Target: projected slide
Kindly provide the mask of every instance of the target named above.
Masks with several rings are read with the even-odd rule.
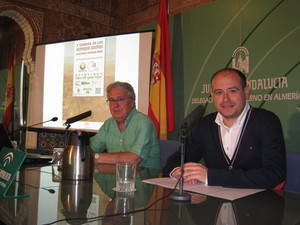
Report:
[[[35,85],[43,88],[40,90],[34,90],[30,93],[29,112],[30,112],[28,124],[33,124],[36,122],[48,120],[55,116],[58,117],[58,121],[44,124],[42,127],[64,129],[64,122],[69,118],[90,110],[92,111],[92,115],[85,119],[72,124],[71,128],[91,130],[98,130],[105,120],[111,116],[106,101],[106,89],[107,85],[114,81],[125,81],[130,83],[134,88],[137,96],[136,103],[138,109],[147,114],[151,55],[152,32],[144,32],[140,33],[135,33],[85,39],[56,43],[37,45],[36,64],[36,78],[34,81]]]
[[[81,96],[85,97],[90,96],[104,96],[104,70],[105,48],[105,40],[104,38],[92,41],[90,40],[76,41],[72,49],[74,51],[71,56],[69,62],[65,56],[65,80],[69,76],[73,78],[73,96]],[[68,73],[72,64],[73,64],[73,73]],[[115,62],[113,60],[113,65]]]
[[[105,42],[105,38],[101,38],[75,41],[64,44],[64,53],[63,90],[62,119],[64,120],[88,110],[93,110],[93,114],[99,115],[97,117],[87,118],[86,121],[93,122],[103,121],[110,116],[107,107],[102,107],[106,104],[105,88],[107,85],[115,80],[115,68],[116,62],[115,58],[116,54],[115,49],[116,41],[116,37],[111,37],[109,41]],[[131,60],[138,62],[136,57]],[[99,106],[91,109],[90,106]],[[47,48],[46,50],[46,59],[47,57]],[[138,73],[134,76],[138,77]],[[47,86],[46,82],[43,86]],[[107,49],[105,47],[107,43]],[[45,112],[49,112],[47,109]]]

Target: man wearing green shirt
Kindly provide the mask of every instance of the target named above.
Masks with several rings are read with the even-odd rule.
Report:
[[[135,105],[135,94],[131,84],[124,82],[114,82],[108,86],[106,90],[107,94],[107,99],[112,117],[106,120],[95,136],[91,137],[90,144],[91,149],[96,153],[94,157],[95,163],[106,163],[113,164],[119,162],[129,162],[140,163],[140,166],[150,168],[160,168],[160,159],[159,148],[156,131],[153,123],[147,116],[136,110]]]

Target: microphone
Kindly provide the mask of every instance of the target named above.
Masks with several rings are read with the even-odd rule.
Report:
[[[18,134],[19,136],[19,146],[22,148],[20,149],[25,149],[25,135],[27,131],[31,131],[34,130],[34,126],[42,124],[49,122],[53,122],[58,120],[58,117],[54,117],[49,120],[44,121],[29,125],[30,126],[21,126],[17,129],[13,130],[13,138],[15,138],[15,134]]]
[[[180,162],[181,177],[179,179],[179,190],[178,192],[174,192],[170,197],[171,199],[176,201],[187,202],[191,200],[191,196],[187,193],[183,191],[184,180],[183,175],[184,171],[183,168],[185,156],[186,145],[186,141],[187,133],[191,131],[196,126],[203,116],[205,111],[205,107],[201,105],[199,105],[184,119],[180,128],[181,151]]]
[[[15,181],[18,182],[22,185],[22,184],[30,187],[36,189],[42,189],[47,191],[52,194],[56,193],[55,192],[55,190],[51,188],[39,187],[31,184],[20,182],[22,181]]]
[[[54,117],[49,120],[43,121],[35,124],[29,125],[31,126],[26,126],[26,128],[28,128],[38,125],[43,124],[48,122],[53,121],[53,122],[58,120],[58,117]]]
[[[89,111],[87,111],[78,115],[68,118],[64,124],[67,125],[65,124],[69,124],[79,121],[88,117],[91,116],[92,112],[90,109]]]
[[[38,125],[53,121],[53,122],[58,120],[58,117],[54,117],[49,120],[44,121],[29,125],[30,126],[22,126],[19,128],[13,131],[14,132],[16,132],[22,130],[27,130],[27,129],[32,127]]]
[[[183,121],[181,127],[181,129],[186,129],[186,131],[190,131],[196,126],[203,116],[205,112],[205,107],[203,105],[199,105],[190,113],[189,113]]]

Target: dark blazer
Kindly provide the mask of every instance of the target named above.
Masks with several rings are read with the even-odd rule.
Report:
[[[244,124],[237,148],[231,160],[226,155],[222,144],[219,127],[215,122],[217,113],[212,113],[203,118],[201,122],[191,135],[191,140],[186,149],[186,162],[199,162],[202,158],[208,169],[208,185],[215,185],[228,187],[249,188],[264,188],[271,189],[285,180],[286,174],[286,156],[284,140],[281,124],[279,118],[273,113],[267,110],[250,107]],[[180,150],[169,158],[163,172],[167,176],[172,169],[180,165]]]

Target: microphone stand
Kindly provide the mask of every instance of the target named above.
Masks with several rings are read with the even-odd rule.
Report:
[[[46,123],[52,121],[56,121],[57,120],[57,117],[53,117],[55,118],[49,119],[51,120],[43,121],[38,123],[32,124],[28,126],[23,127],[24,130],[24,127],[27,131],[29,127],[30,128],[34,126]],[[56,118],[56,120],[54,119]]]
[[[13,131],[13,136],[15,132],[20,132],[19,135],[20,136],[19,139],[19,147],[23,150],[24,150],[26,146],[25,147],[26,143],[26,132],[31,128],[37,125],[43,124],[49,122],[53,121],[53,122],[58,120],[58,118],[57,117],[53,117],[52,119],[44,121],[29,125],[28,127],[27,125],[25,126],[23,125],[17,129]]]
[[[52,119],[40,122],[33,124],[32,124],[28,126],[26,125],[25,127],[24,125],[13,131],[13,132],[24,131],[25,129],[25,132],[29,130],[27,129],[29,129],[37,125],[43,124],[49,122],[53,121],[53,122],[58,120],[58,119],[57,117],[53,117]]]
[[[67,119],[65,123],[63,125],[67,126],[66,127],[65,130],[64,145],[65,150],[68,143],[69,134],[68,130],[71,126],[72,123],[79,121],[88,117],[91,116],[92,112],[90,109],[89,111],[87,111],[78,115],[72,117]]]
[[[71,126],[71,123],[64,123],[65,127],[66,126],[65,130],[64,139],[64,149],[66,149],[66,147],[68,144],[68,140],[69,134],[68,136],[69,132],[68,130]]]
[[[181,152],[181,161],[180,166],[181,174],[179,184],[179,191],[174,192],[170,197],[170,199],[177,201],[187,202],[191,200],[191,195],[183,191],[184,180],[183,175],[184,171],[183,167],[184,163],[185,155],[186,141],[187,125],[185,122],[181,127],[180,132],[181,130],[180,138],[181,146],[180,144]]]

